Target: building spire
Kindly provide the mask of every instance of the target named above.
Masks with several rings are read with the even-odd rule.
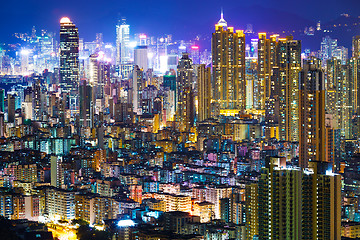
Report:
[[[223,8],[221,8],[221,19],[219,20],[217,25],[224,27],[222,28],[227,28],[227,22],[224,20],[223,15]]]

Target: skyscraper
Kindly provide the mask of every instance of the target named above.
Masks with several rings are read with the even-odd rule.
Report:
[[[299,73],[301,69],[301,42],[298,40],[293,40],[292,35],[284,39],[279,39],[276,51],[276,64],[278,68],[278,74],[274,74],[274,90],[271,94],[270,98],[275,98],[278,103],[277,105],[279,109],[277,113],[277,120],[279,125],[280,139],[287,141],[298,141],[299,127],[299,117],[298,113],[299,103]]]
[[[308,167],[308,163],[314,161],[320,162],[325,160],[325,155],[326,151],[325,146],[325,84],[324,73],[319,66],[318,59],[313,59],[309,60],[305,60],[304,63],[303,69],[300,73],[299,90],[299,115],[300,119],[299,130],[299,163],[300,167],[304,168]]]
[[[79,88],[80,104],[80,125],[83,126],[88,127],[92,127],[92,122],[93,118],[92,113],[93,115],[93,89],[85,80],[83,81],[82,81]]]
[[[130,26],[126,24],[126,18],[122,18],[120,22],[120,19],[118,23],[116,26],[116,64],[120,64],[129,62],[130,60],[130,53],[129,46],[130,36],[129,38],[130,30]]]
[[[351,64],[342,65],[342,61],[336,58],[332,58],[327,61],[326,68],[326,72],[327,84],[326,88],[327,92],[326,99],[326,109],[328,113],[332,115],[333,125],[335,129],[340,129],[343,136],[347,139],[352,138],[351,122],[354,104],[353,103],[356,98],[354,95],[353,90],[356,89],[352,86],[355,79],[355,75],[351,74],[353,65]]]
[[[4,113],[5,111],[5,103],[4,105],[5,101],[5,91],[4,89],[0,89],[0,112]]]
[[[310,162],[310,169],[302,169],[294,167],[287,167],[285,158],[269,158],[266,162],[266,167],[261,170],[261,174],[258,185],[258,216],[251,221],[247,221],[246,225],[248,230],[247,235],[247,239],[253,239],[255,232],[249,232],[254,222],[258,221],[258,227],[259,239],[263,240],[268,239],[319,239],[323,240],[328,239],[340,239],[341,207],[341,176],[332,173],[332,165],[324,162]],[[247,209],[255,208],[251,204],[256,203],[256,195],[249,195],[247,190],[246,199]]]
[[[176,112],[177,118],[180,123],[180,129],[183,131],[189,131],[190,127],[192,127],[194,123],[194,119],[195,109],[193,95],[193,86],[192,88],[193,80],[193,65],[188,53],[182,53],[182,57],[179,61],[177,68],[177,105]]]
[[[358,35],[359,36],[354,36],[352,42],[352,56],[357,59],[360,57],[360,36]]]
[[[205,64],[202,64],[198,66],[198,74],[197,78],[198,90],[198,121],[200,122],[210,118],[211,114],[210,108],[211,100],[211,91],[208,90],[211,89],[211,69],[210,67],[206,67]]]
[[[337,39],[332,39],[328,36],[327,36],[323,38],[321,43],[320,56],[321,60],[324,61],[333,57],[333,55],[336,50],[338,45],[337,44]]]
[[[259,223],[259,239],[301,239],[301,171],[298,169],[289,169],[285,168],[286,164],[285,159],[277,158],[267,159],[266,167],[261,170],[261,176],[258,183],[259,199],[258,219]]]
[[[258,72],[257,70],[258,78],[258,90],[257,90],[259,97],[260,104],[258,106],[260,110],[265,110],[266,106],[266,101],[270,101],[269,100],[271,96],[271,91],[274,86],[273,85],[271,79],[272,73],[272,69],[275,64],[276,50],[277,41],[278,35],[271,35],[269,40],[266,37],[266,33],[259,33],[258,48]]]
[[[215,33],[212,34],[212,56],[213,78],[212,86],[214,90],[213,98],[221,110],[228,110],[228,109],[241,111],[245,109],[246,99],[246,95],[245,90],[246,86],[245,71],[245,35],[242,30],[237,30],[234,32],[234,27],[227,27],[227,23],[224,19],[221,13],[221,18],[215,26]]]
[[[134,65],[138,65],[145,73],[148,69],[148,51],[147,46],[137,46],[134,50]]]
[[[143,114],[142,113],[142,108],[141,104],[142,100],[142,91],[144,87],[144,83],[143,79],[144,77],[144,73],[142,69],[138,66],[136,66],[138,65],[134,66],[133,75],[131,83],[131,87],[130,92],[131,93],[130,100],[132,103],[133,108],[133,112],[139,115]]]
[[[79,39],[78,28],[71,22],[69,18],[63,17],[60,21],[60,82],[64,89],[71,90],[69,89],[76,90],[79,83]]]

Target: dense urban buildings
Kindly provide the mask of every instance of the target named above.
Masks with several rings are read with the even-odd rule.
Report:
[[[359,107],[360,37],[355,35],[351,40],[353,45],[351,52],[335,38],[325,35],[318,43],[318,52],[303,48],[303,42],[295,36],[280,32],[259,32],[249,23],[246,30],[234,30],[222,16],[207,37],[208,47],[197,38],[190,40],[176,40],[169,34],[155,37],[142,33],[130,33],[130,21],[121,18],[112,29],[116,35],[112,42],[104,42],[103,33],[97,33],[94,41],[84,41],[80,27],[66,16],[60,19],[60,30],[56,34],[33,28],[30,34],[16,34],[22,44],[9,44],[7,51],[0,49],[0,214],[0,226],[8,226],[8,233],[17,235],[24,239],[40,238],[45,239],[233,239],[245,240],[266,239],[305,239],[334,240],[360,237],[360,193],[359,162],[360,111]],[[319,23],[314,27],[307,27],[303,33],[310,37],[327,27]]]

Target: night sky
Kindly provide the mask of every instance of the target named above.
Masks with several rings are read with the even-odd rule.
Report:
[[[238,29],[244,29],[247,23],[253,23],[255,31],[264,31],[277,30],[281,28],[291,28],[297,25],[312,24],[319,20],[325,22],[335,18],[342,13],[348,13],[353,16],[360,16],[360,0],[305,0],[301,1],[291,0],[277,0],[273,1],[267,0],[221,0],[196,1],[184,0],[180,1],[168,0],[147,1],[141,0],[134,1],[96,0],[65,0],[61,1],[47,0],[6,0],[1,3],[0,9],[1,29],[0,42],[8,42],[13,32],[30,32],[32,25],[40,29],[46,29],[57,32],[59,28],[59,19],[63,16],[69,16],[79,28],[80,36],[87,41],[93,41],[97,32],[103,32],[105,41],[114,42],[115,34],[115,25],[119,15],[126,16],[131,27],[131,34],[141,32],[151,35],[158,35],[164,33],[172,33],[175,38],[190,39],[195,33],[205,34],[210,33],[213,29],[214,24],[219,20],[221,6],[224,10],[225,18],[230,25]]]

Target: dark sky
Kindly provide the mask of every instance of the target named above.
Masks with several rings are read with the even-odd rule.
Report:
[[[69,16],[79,28],[80,36],[84,37],[86,41],[94,40],[96,32],[103,32],[105,41],[114,41],[116,20],[120,14],[126,16],[131,27],[131,33],[144,32],[154,36],[163,33],[171,33],[180,38],[187,39],[193,37],[188,35],[198,31],[205,34],[213,30],[213,24],[218,21],[221,7],[224,9],[225,17],[229,24],[241,29],[245,27],[247,23],[252,23],[255,29],[268,28],[272,25],[283,24],[291,29],[291,24],[298,24],[306,22],[314,22],[320,20],[324,22],[335,18],[342,13],[348,13],[354,16],[360,16],[360,0],[354,0],[272,0],[209,0],[205,1],[187,0],[136,0],[132,1],[116,0],[63,0],[59,1],[51,0],[2,0],[0,7],[0,23],[1,29],[0,42],[6,42],[14,32],[30,32],[31,27],[43,28],[52,31],[59,31],[59,19],[63,16]]]

